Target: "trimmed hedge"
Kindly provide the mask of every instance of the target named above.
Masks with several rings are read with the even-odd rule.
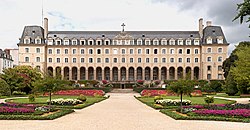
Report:
[[[41,116],[35,115],[37,116],[31,115],[0,115],[0,120],[52,120],[63,116],[71,113],[75,111],[74,110],[68,109],[61,109],[63,110],[58,110],[60,111],[46,116]]]
[[[133,91],[140,93],[141,93],[141,91],[145,90],[143,89],[148,90],[166,90],[166,88],[151,88],[139,87],[135,87],[137,88],[133,88]]]
[[[240,122],[250,123],[250,119],[248,118],[239,118],[231,117],[233,118],[228,117],[216,116],[184,116],[180,115],[175,112],[172,111],[174,110],[168,109],[164,109],[160,110],[160,112],[166,115],[171,117],[172,118],[176,120],[207,120],[222,121]]]

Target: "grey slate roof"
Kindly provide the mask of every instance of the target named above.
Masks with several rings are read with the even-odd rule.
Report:
[[[25,26],[20,40],[20,43],[23,43],[24,42],[24,38],[27,36],[31,38],[31,43],[35,43],[35,38],[39,37],[38,36],[43,39],[42,42],[43,44],[44,42],[44,29],[40,26]]]
[[[135,39],[142,38],[148,38],[152,39],[157,38],[161,39],[162,38],[168,38],[166,39],[175,38],[173,39],[181,38],[185,39],[189,38],[199,38],[199,34],[198,31],[125,31],[126,33],[130,35]],[[48,36],[49,37],[53,37],[51,38],[58,37],[62,38],[66,37],[70,39],[72,38],[76,38],[78,39],[82,37],[87,39],[90,38],[96,39],[97,38],[102,38],[103,35],[105,35],[105,38],[110,38],[110,40],[122,32],[119,31],[49,31]],[[143,36],[144,34],[144,37]],[[192,34],[192,37],[191,36]]]
[[[223,38],[223,43],[227,44],[227,42],[223,32],[220,26],[208,26],[204,28],[203,31],[203,36],[202,40],[203,44],[206,44],[206,40],[209,36],[210,37],[212,38],[212,42],[213,44],[217,43],[217,37],[222,36]]]

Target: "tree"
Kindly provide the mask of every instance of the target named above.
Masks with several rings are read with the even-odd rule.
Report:
[[[228,94],[229,96],[233,96],[238,93],[239,89],[238,91],[237,85],[231,73],[229,71],[229,73],[225,81],[224,89],[227,95]]]
[[[0,96],[3,96],[1,95],[5,96],[9,96],[11,93],[10,87],[4,80],[0,79]]]
[[[235,18],[232,20],[235,21],[236,19],[240,19],[240,23],[242,24],[244,20],[244,17],[247,17],[246,23],[249,22],[250,22],[250,0],[244,0],[244,2],[236,5],[238,6],[237,9],[239,11]],[[249,23],[249,27],[250,29],[250,25]]]
[[[237,84],[237,86],[241,93],[249,93],[250,91],[250,47],[242,46],[237,48],[241,51],[237,51],[236,54],[238,58],[238,59],[235,63],[235,67],[231,68],[230,71],[232,74]]]
[[[189,96],[192,91],[193,91],[194,87],[194,82],[191,80],[180,79],[176,81],[171,83],[169,87],[168,88],[169,90],[174,92],[178,94],[179,96],[180,94],[180,98],[181,102],[180,105],[181,111],[182,113],[182,102],[183,94],[188,94]]]
[[[11,93],[15,90],[19,90],[28,93],[32,90],[34,86],[32,84],[37,80],[41,79],[41,74],[38,70],[33,68],[30,66],[17,66],[13,68],[4,69],[3,72],[4,73],[0,75],[0,77],[4,80],[9,84],[11,89]]]
[[[42,79],[38,80],[33,84],[35,87],[33,91],[36,92],[48,92],[49,94],[49,106],[51,106],[51,97],[52,93],[57,91],[65,89],[69,89],[70,88],[69,86],[70,82],[66,80],[63,80],[59,77],[54,77],[47,75],[45,75]]]

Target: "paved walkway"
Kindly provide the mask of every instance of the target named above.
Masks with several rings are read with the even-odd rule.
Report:
[[[250,123],[244,123],[213,121],[177,121],[143,104],[137,100],[133,97],[134,93],[119,94],[117,93],[111,93],[110,98],[106,100],[91,106],[62,117],[54,120],[33,120],[35,121],[29,120],[28,121],[22,120],[0,120],[0,129],[3,130],[245,130],[250,128]]]
[[[246,104],[250,103],[250,98],[233,98],[219,97],[213,97],[216,98],[220,99],[233,100],[237,102],[237,103]]]

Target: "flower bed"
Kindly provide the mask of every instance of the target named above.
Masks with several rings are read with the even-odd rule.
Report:
[[[74,105],[80,104],[84,103],[80,100],[76,99],[66,99],[61,98],[57,99],[51,100],[51,105]],[[46,102],[49,104],[49,101]]]
[[[102,90],[63,90],[59,91],[53,94],[56,95],[80,95],[81,94],[87,96],[95,96],[100,95],[98,96],[102,96],[106,93]]]
[[[162,95],[171,96],[176,95],[176,94],[167,90],[149,90],[143,89],[145,90],[141,91],[141,96],[158,96]]]
[[[174,100],[170,99],[163,99],[161,100],[156,100],[155,104],[156,103],[157,104],[161,104],[163,106],[179,106],[181,103],[181,101],[178,99]],[[191,105],[191,101],[189,100],[182,100],[182,104],[183,105]]]
[[[35,112],[35,110],[30,108],[17,108],[11,107],[4,106],[0,107],[0,113],[3,114],[7,114],[20,113],[20,114],[23,113],[31,113]]]
[[[198,95],[198,97],[201,96],[202,96],[202,94],[201,90],[194,90],[191,94],[191,96],[197,97]]]
[[[250,110],[248,109],[243,109],[227,110],[210,110],[203,109],[199,110],[194,110],[193,112],[199,115],[209,115],[218,116],[216,115],[225,116],[237,116],[249,118],[250,116]]]

